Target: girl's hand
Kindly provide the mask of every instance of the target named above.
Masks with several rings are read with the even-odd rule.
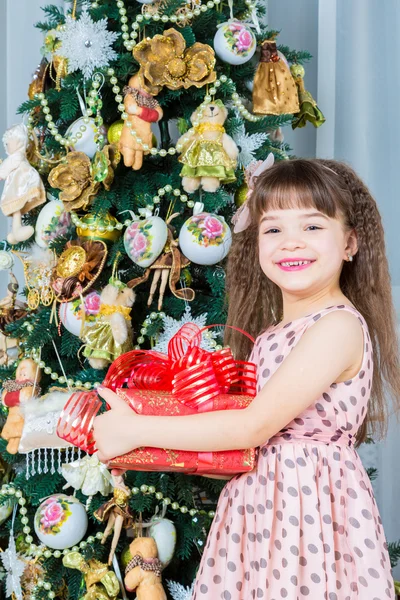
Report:
[[[138,429],[138,415],[114,392],[102,386],[98,386],[97,391],[110,407],[110,410],[96,417],[93,424],[95,442],[97,447],[99,460],[106,463],[113,458],[124,454],[137,448],[136,437],[135,433]]]

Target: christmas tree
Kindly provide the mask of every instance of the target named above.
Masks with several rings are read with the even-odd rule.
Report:
[[[0,177],[6,180],[2,203],[3,214],[12,217],[12,228],[0,257],[3,271],[21,259],[24,268],[26,304],[17,298],[18,285],[12,274],[8,296],[0,303],[0,317],[4,348],[0,376],[3,388],[1,456],[2,482],[0,501],[1,536],[4,589],[18,598],[66,598],[124,597],[121,574],[131,558],[128,547],[133,535],[121,533],[110,574],[106,566],[110,543],[101,544],[104,527],[93,515],[107,501],[112,490],[109,472],[94,457],[86,456],[56,435],[55,428],[63,406],[73,391],[93,391],[104,379],[111,362],[129,350],[148,349],[168,353],[168,342],[187,321],[202,327],[226,322],[224,260],[229,250],[231,217],[247,198],[246,168],[272,154],[275,160],[287,160],[290,149],[283,139],[282,126],[320,125],[324,118],[303,85],[304,64],[311,55],[277,45],[278,32],[267,29],[264,5],[251,0],[224,3],[220,0],[100,0],[82,5],[74,1],[68,13],[55,6],[44,7],[44,21],[36,25],[44,32],[43,59],[29,87],[29,99],[19,108],[28,125],[10,129],[4,139],[8,157],[0,167]],[[134,534],[142,528],[156,539],[167,593],[178,599],[188,598],[223,481],[171,472],[128,471],[124,481],[130,490],[129,511],[134,517]],[[210,353],[222,349],[222,327],[204,331],[201,346]],[[17,166],[21,181],[30,180],[30,189],[18,203],[7,175]],[[97,568],[104,579],[91,577]]]

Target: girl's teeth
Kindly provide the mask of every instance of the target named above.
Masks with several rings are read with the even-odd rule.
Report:
[[[297,262],[282,262],[281,264],[284,266],[297,266],[307,264],[308,264],[312,261],[301,261]]]

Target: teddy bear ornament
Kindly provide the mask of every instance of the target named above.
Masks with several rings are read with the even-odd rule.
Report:
[[[182,186],[187,193],[193,193],[201,187],[205,192],[215,193],[221,183],[231,183],[236,180],[235,171],[239,151],[233,139],[225,133],[224,124],[227,118],[228,112],[221,100],[217,100],[208,104],[204,108],[198,107],[191,117],[191,121],[194,126],[178,140],[177,147],[182,152],[178,160],[184,165],[181,171],[182,181]]]
[[[22,123],[12,127],[6,131],[3,137],[3,143],[8,156],[0,166],[0,180],[5,180],[1,201],[1,208],[4,216],[13,216],[12,230],[7,237],[7,241],[11,244],[16,244],[30,238],[34,232],[34,228],[30,225],[24,226],[21,222],[21,216],[33,208],[46,202],[45,188],[38,172],[30,164],[26,155],[28,143],[28,131],[26,126]]]

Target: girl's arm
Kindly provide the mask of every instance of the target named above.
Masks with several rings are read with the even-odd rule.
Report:
[[[256,397],[246,409],[210,412],[186,416],[161,417],[137,415],[116,394],[105,388],[99,388],[99,394],[111,405],[111,410],[96,418],[94,422],[94,435],[102,460],[108,460],[138,447],[146,446],[203,452],[243,449],[261,445],[278,432],[319,398],[342,373],[357,366],[360,361],[360,351],[363,347],[363,331],[357,317],[345,311],[334,311],[324,316],[305,332],[300,340]]]

